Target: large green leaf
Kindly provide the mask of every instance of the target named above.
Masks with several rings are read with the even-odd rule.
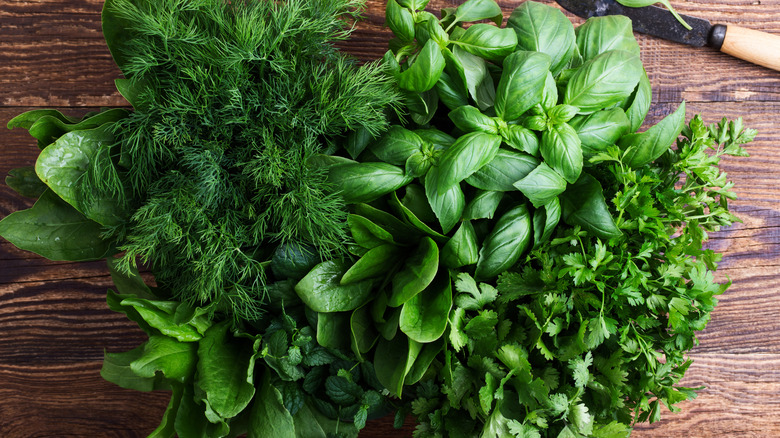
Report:
[[[60,198],[50,190],[46,190],[30,209],[15,212],[0,220],[0,235],[20,249],[32,252],[51,260],[80,261],[96,260],[104,258],[115,251],[112,242],[101,239],[102,227],[96,222],[92,221]]]
[[[560,196],[563,220],[573,226],[579,225],[585,230],[600,238],[605,239],[619,236],[623,233],[618,229],[605,201],[601,185],[596,179],[587,173],[583,173],[579,180],[571,186]]]
[[[437,43],[433,40],[429,40],[424,46],[411,65],[408,69],[399,74],[397,78],[398,86],[405,90],[420,93],[430,90],[435,86],[445,66],[445,60]]]
[[[399,126],[392,126],[378,141],[368,146],[369,150],[378,158],[386,163],[398,166],[403,166],[411,155],[421,151],[424,144],[423,140],[418,135],[411,131]]]
[[[90,187],[83,187],[80,182],[84,177],[90,165],[98,160],[103,160],[102,166],[113,166],[106,154],[107,149],[114,141],[114,137],[108,128],[97,128],[95,129],[70,132],[62,136],[42,151],[36,161],[35,170],[41,181],[47,185],[62,199],[70,204],[90,219],[107,226],[118,225],[124,222],[128,214],[116,197],[102,197],[96,198],[94,193],[87,195],[81,191]]]
[[[493,79],[488,69],[486,61],[482,58],[472,54],[455,45],[450,53],[446,49],[444,52],[448,64],[452,64],[454,69],[461,74],[465,82],[470,95],[480,110],[485,110],[494,105],[496,91]]]
[[[445,271],[427,288],[404,303],[402,309],[399,321],[399,328],[412,340],[422,343],[429,343],[439,339],[443,335],[446,328],[449,314],[452,304],[452,297],[451,282],[449,278],[449,274]]]
[[[254,359],[259,343],[234,337],[230,331],[231,321],[226,321],[214,326],[206,332],[205,336],[199,343],[198,350],[197,377],[194,384],[204,393],[202,400],[207,403],[209,409],[220,418],[225,419],[233,418],[244,410],[249,404],[255,394],[254,377]]]
[[[22,196],[33,198],[38,198],[45,192],[48,187],[42,182],[35,172],[34,167],[29,166],[10,170],[5,180],[7,186]]]
[[[564,178],[562,177],[545,163],[542,163],[524,178],[516,182],[514,186],[524,194],[532,203],[534,207],[538,208],[548,203],[554,199],[566,189],[567,184]]]
[[[531,217],[526,205],[520,205],[506,212],[496,223],[490,234],[486,237],[480,252],[475,274],[476,279],[490,279],[504,272],[516,263],[531,241]]]
[[[283,402],[282,395],[278,389],[271,384],[270,377],[270,369],[263,374],[262,383],[258,395],[253,403],[249,429],[247,435],[248,438],[299,438],[297,433],[293,417],[285,407]]]
[[[101,376],[106,380],[123,388],[146,392],[156,390],[162,390],[170,388],[168,384],[161,375],[147,377],[138,375],[131,367],[132,363],[141,358],[144,354],[145,343],[134,349],[121,353],[105,353],[102,368],[100,372]]]
[[[575,31],[569,19],[559,10],[551,6],[527,0],[514,10],[506,25],[517,33],[518,41],[518,50],[538,52],[549,55],[552,61],[550,69],[556,75],[568,64],[575,50]]]
[[[572,128],[574,128],[582,144],[583,156],[588,157],[606,149],[608,146],[613,145],[617,142],[619,138],[629,133],[631,127],[631,123],[625,113],[621,108],[612,108],[606,110],[598,111],[586,116],[578,116],[572,119],[569,123]]]
[[[340,285],[341,278],[349,267],[343,260],[329,260],[316,265],[295,287],[295,291],[306,305],[313,310],[319,312],[338,312],[354,310],[367,302],[372,297],[374,280],[370,279],[347,285]]]
[[[418,343],[410,339],[404,335],[397,335],[391,340],[380,339],[376,348],[373,362],[377,378],[381,384],[396,396],[401,397],[405,378],[411,370],[416,359],[422,348],[423,344]]]
[[[531,156],[526,154],[500,148],[493,160],[465,180],[471,186],[488,191],[515,191],[514,183],[525,177],[538,166],[539,160]]]
[[[545,86],[551,63],[551,59],[547,54],[529,51],[518,51],[513,53],[504,60],[502,73],[496,94],[495,109],[497,115],[507,121],[516,120],[530,108],[542,101]]]
[[[433,168],[429,172],[425,179],[425,191],[426,197],[430,206],[440,223],[443,233],[449,233],[460,220],[465,207],[465,196],[459,184],[455,184],[442,191],[437,186],[440,170],[442,168]]]
[[[456,22],[466,22],[490,19],[500,25],[502,18],[502,12],[500,6],[493,0],[468,0],[457,7],[454,13]]]
[[[580,54],[585,61],[592,59],[604,52],[612,50],[620,50],[639,55],[640,49],[633,32],[631,19],[621,15],[609,15],[601,17],[592,17],[576,29],[576,39]]]
[[[477,263],[478,255],[479,248],[477,242],[477,237],[473,225],[468,221],[464,221],[454,235],[444,246],[441,251],[441,261],[447,268],[454,269]]]
[[[552,127],[543,134],[541,146],[541,153],[545,163],[561,175],[564,179],[570,183],[575,182],[579,177],[582,171],[583,165],[583,155],[581,146],[581,142],[575,130],[569,124],[564,123]]]
[[[480,132],[472,132],[461,137],[440,156],[436,188],[441,193],[445,193],[453,186],[459,183],[487,164],[491,162],[498,152],[501,142],[501,136],[493,135]]]
[[[388,301],[389,306],[396,307],[401,305],[427,288],[434,279],[438,270],[439,260],[439,252],[438,247],[434,241],[429,237],[424,237],[416,250],[406,261],[403,268],[399,272],[395,274],[392,280],[392,291]]]
[[[130,363],[130,367],[138,376],[152,378],[159,372],[169,379],[184,382],[192,377],[197,363],[197,344],[181,342],[167,336],[151,336],[145,346],[141,356]]]
[[[636,54],[620,50],[613,50],[602,53],[579,67],[570,79],[566,88],[564,103],[580,108],[580,114],[588,114],[603,109],[620,102],[629,97],[633,92],[638,83],[643,72],[642,62]]]
[[[679,136],[685,124],[685,102],[683,102],[675,112],[666,117],[660,122],[642,133],[633,134],[627,135],[620,139],[618,145],[626,151],[622,161],[630,167],[636,168],[653,161],[663,155],[670,147]]]
[[[502,60],[513,52],[517,44],[517,37],[514,31],[510,29],[503,29],[484,23],[479,23],[468,27],[464,33],[457,38],[453,43],[470,53],[491,61],[497,62]]]
[[[328,180],[334,190],[341,194],[347,203],[355,203],[370,202],[411,182],[412,178],[406,175],[403,168],[380,162],[366,162],[364,163],[348,163],[331,166],[328,173]]]

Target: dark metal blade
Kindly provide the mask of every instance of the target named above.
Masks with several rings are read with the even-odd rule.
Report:
[[[686,22],[691,26],[693,30],[687,30],[667,9],[651,6],[637,8],[627,7],[620,4],[615,0],[555,0],[565,9],[583,18],[588,18],[596,16],[615,15],[624,15],[632,20],[634,31],[647,34],[677,42],[695,46],[702,46],[707,45],[709,36],[713,26],[709,21],[699,18],[681,15]]]

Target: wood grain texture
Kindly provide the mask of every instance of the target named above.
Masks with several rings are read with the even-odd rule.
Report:
[[[748,148],[751,158],[730,158],[722,162],[741,197],[732,205],[743,222],[711,236],[709,248],[726,253],[717,276],[733,280],[691,356],[695,361],[683,382],[689,386],[707,386],[696,400],[684,403],[681,414],[665,414],[659,423],[638,428],[635,437],[780,437],[780,172],[780,74],[705,48],[691,48],[641,36],[642,57],[654,88],[654,102],[648,122],[658,121],[684,99],[688,102],[688,116],[701,112],[707,122],[742,116],[747,126],[760,130],[759,138]],[[166,393],[141,393],[118,388],[100,379],[99,373],[104,347],[111,351],[129,350],[144,340],[144,334],[122,316],[107,310],[104,295],[111,282],[102,263],[74,263],[50,262],[21,251],[4,241],[0,243],[0,436],[7,438],[48,437],[144,437],[155,428],[167,403]],[[13,115],[34,107],[54,107],[76,115],[103,106],[118,106],[127,104],[115,90],[113,80],[119,76],[101,37],[99,17],[101,0],[0,0],[0,120],[4,125]],[[680,12],[705,17],[719,23],[738,25],[780,34],[780,0],[672,1]],[[386,49],[387,30],[383,28],[383,0],[370,0],[366,12],[367,17],[345,48],[364,61],[379,58]],[[39,150],[21,129],[0,134],[0,176],[13,168],[32,164]],[[397,438],[411,436],[412,424],[397,432],[387,419],[370,423],[362,437]],[[0,186],[0,217],[31,205],[30,201]],[[428,8],[433,11],[458,2],[433,0]],[[499,1],[507,15],[521,1]]]

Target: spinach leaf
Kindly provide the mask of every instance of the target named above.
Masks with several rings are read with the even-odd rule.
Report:
[[[329,260],[316,265],[295,287],[295,291],[306,305],[314,311],[327,313],[334,312],[351,311],[368,302],[374,294],[373,287],[375,282],[370,279],[347,285],[340,285],[341,278],[347,270],[347,266],[345,262],[338,260]]]
[[[387,304],[392,307],[398,307],[412,298],[427,288],[433,281],[438,271],[439,259],[439,249],[435,242],[429,237],[424,237],[415,251],[406,261],[402,269],[393,276],[392,281],[392,290]]]
[[[544,163],[541,163],[525,177],[513,185],[524,194],[532,203],[534,207],[538,208],[547,204],[557,198],[557,196],[565,190],[567,185],[565,180],[554,170]]]
[[[421,380],[428,371],[431,366],[445,347],[445,343],[444,338],[441,338],[436,341],[423,345],[421,350],[416,359],[411,369],[407,374],[405,378],[404,385],[413,385]]]
[[[340,281],[340,285],[344,286],[356,283],[386,274],[388,267],[392,265],[399,255],[400,250],[395,244],[385,244],[372,248],[367,252],[353,265],[345,272]]]
[[[516,120],[530,108],[542,101],[545,85],[548,75],[551,61],[550,57],[542,53],[526,51],[518,51],[513,53],[504,60],[503,70],[496,94],[495,109],[497,115],[507,121]]]
[[[504,149],[499,149],[494,159],[489,163],[467,178],[466,182],[470,185],[479,189],[489,191],[515,191],[514,183],[521,179],[525,178],[539,164],[539,160],[529,155]]]
[[[576,39],[580,54],[586,62],[605,52],[612,50],[622,50],[639,56],[640,49],[633,32],[631,19],[621,15],[609,15],[607,16],[590,18],[582,25],[576,29]]]
[[[432,210],[430,202],[423,188],[418,184],[410,184],[405,187],[405,193],[400,202],[420,220],[428,223],[437,221],[437,217],[434,211]]]
[[[622,101],[631,95],[639,81],[643,71],[641,60],[636,54],[620,50],[610,50],[599,55],[583,64],[572,76],[566,87],[564,103],[580,108],[580,114],[588,114]]]
[[[263,375],[261,386],[253,404],[249,430],[247,436],[249,438],[297,438],[298,436],[293,417],[285,407],[283,403],[282,395],[278,389],[271,384],[270,377],[270,370],[266,369]]]
[[[452,43],[472,54],[488,60],[497,62],[502,60],[514,51],[517,44],[517,37],[514,31],[510,29],[503,29],[487,24],[479,23],[468,27],[464,33],[457,39],[452,41]]]
[[[531,217],[526,205],[520,205],[506,212],[496,223],[493,229],[486,238],[480,251],[475,273],[476,279],[487,279],[494,278],[514,265],[528,246],[531,239]]]
[[[175,339],[165,336],[151,336],[145,345],[142,355],[129,364],[131,369],[136,375],[153,379],[158,372],[162,373],[167,379],[183,382],[193,376],[197,359],[197,343],[180,342]]]
[[[526,1],[514,10],[508,20],[507,25],[517,33],[519,50],[540,52],[550,56],[552,62],[549,68],[555,76],[568,64],[574,52],[576,46],[575,37],[575,31],[569,19],[559,10],[548,5],[532,1]]]
[[[175,321],[175,313],[180,304],[178,301],[168,301],[150,300],[133,297],[123,298],[119,304],[123,307],[132,307],[144,321],[148,326],[153,328],[165,335],[176,339],[181,342],[194,342],[201,339],[210,326],[210,323],[206,317],[200,317],[180,324]]]
[[[60,111],[51,109],[38,109],[34,110],[30,110],[16,116],[9,121],[7,125],[8,129],[12,129],[18,127],[28,130],[40,119],[44,117],[50,117],[58,119],[65,124],[71,125],[78,123],[78,119],[64,115]]]
[[[570,225],[580,227],[599,238],[606,239],[619,236],[623,233],[618,229],[605,201],[601,185],[594,177],[585,173],[560,196],[563,220]]]
[[[364,355],[372,350],[379,338],[379,334],[374,325],[369,307],[366,305],[354,310],[351,315],[350,319],[351,349],[359,360],[364,360]]]
[[[0,235],[20,249],[32,252],[51,260],[78,261],[99,260],[115,252],[112,242],[103,240],[101,236],[103,231],[100,225],[86,217],[60,198],[50,190],[46,190],[30,209],[12,213],[0,221]]]
[[[91,187],[84,187],[80,182],[84,179],[90,165],[101,159],[106,162],[105,167],[114,167],[107,155],[107,148],[115,141],[110,129],[103,127],[89,130],[68,132],[42,151],[36,161],[35,170],[41,181],[47,185],[62,199],[70,204],[90,219],[107,226],[119,225],[127,219],[128,213],[117,200],[119,195],[114,196],[87,194]]]
[[[399,214],[403,216],[410,225],[417,230],[429,236],[438,241],[446,241],[446,236],[434,230],[429,226],[420,220],[411,210],[398,200],[397,194],[394,192],[390,200],[391,205],[397,210]]]
[[[316,336],[317,344],[323,347],[337,350],[348,349],[350,345],[350,339],[343,335],[349,331],[350,323],[350,314],[346,312],[336,312],[332,313],[317,313]],[[289,356],[289,350],[288,350],[282,355]]]
[[[259,345],[259,341],[252,342],[232,337],[230,331],[230,320],[210,327],[199,344],[198,349],[197,376],[194,384],[204,393],[203,400],[211,411],[220,418],[225,419],[233,418],[244,410],[249,404],[255,394],[254,377],[254,357]]]
[[[5,180],[6,185],[19,194],[26,197],[39,198],[48,187],[41,181],[35,172],[34,167],[29,166],[10,170]]]
[[[627,135],[620,139],[618,144],[625,152],[623,159],[624,163],[633,168],[637,168],[655,160],[668,150],[673,143],[679,136],[685,124],[685,102],[683,102],[674,113],[670,114],[657,124],[649,129],[645,132],[641,133]]]
[[[404,303],[401,312],[399,323],[399,329],[412,340],[421,343],[428,343],[433,342],[441,338],[446,330],[449,313],[453,303],[452,298],[451,282],[449,278],[449,274],[445,271],[438,276],[430,286]]]
[[[164,390],[169,388],[169,385],[160,374],[150,377],[139,376],[131,367],[131,364],[143,356],[146,343],[145,343],[134,349],[126,352],[118,353],[105,353],[102,367],[100,373],[102,378],[123,388],[147,392],[155,390]]]
[[[401,397],[405,379],[411,370],[416,359],[422,348],[422,344],[416,342],[403,335],[396,335],[392,340],[380,339],[375,352],[373,363],[377,378],[382,385],[389,391],[396,396]]]
[[[581,173],[583,165],[583,158],[581,142],[575,130],[564,122],[563,124],[553,126],[548,130],[543,133],[541,148],[541,154],[546,164],[560,174],[564,179],[570,183],[574,183],[579,177]]]

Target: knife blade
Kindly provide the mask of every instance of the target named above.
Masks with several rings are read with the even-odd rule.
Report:
[[[632,20],[634,31],[693,46],[709,46],[741,59],[776,70],[780,70],[780,36],[732,25],[713,24],[709,21],[702,18],[680,15],[693,29],[688,30],[666,9],[654,6],[648,6],[636,8],[624,6],[614,0],[556,0],[563,8],[582,18],[587,18],[611,15],[624,15]]]

